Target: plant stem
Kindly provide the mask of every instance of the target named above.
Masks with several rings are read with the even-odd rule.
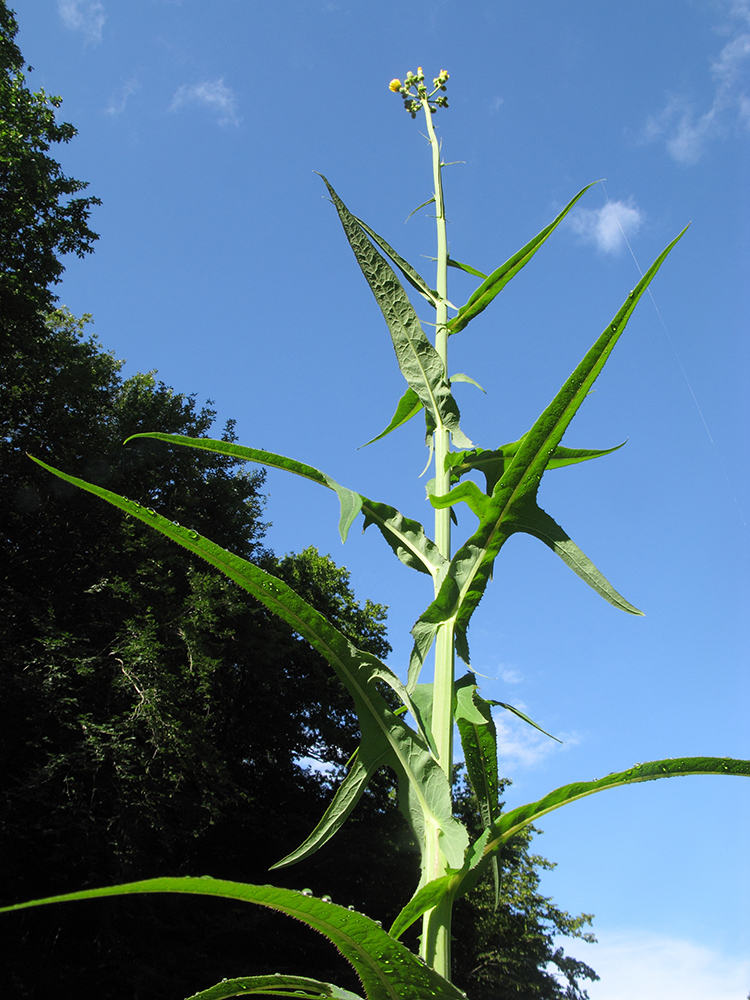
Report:
[[[450,783],[452,775],[453,751],[453,694],[454,676],[453,623],[449,622],[439,628],[436,639],[432,716],[432,726],[438,761]],[[447,380],[447,237],[441,173],[441,150],[435,134],[431,113],[427,100],[422,98],[432,156],[437,232],[437,266],[436,289],[438,296],[436,311],[436,349],[443,363],[444,375]],[[450,980],[451,965],[450,944],[451,903],[448,899],[424,915],[420,955],[429,965],[446,978]],[[446,457],[450,448],[450,431],[440,424],[434,434],[435,460],[435,493],[441,496],[450,490],[450,477],[446,465]],[[429,880],[444,874],[446,861],[440,847],[438,830],[428,830],[425,860],[425,877]],[[442,555],[449,560],[451,555],[451,525],[449,508],[435,510],[435,541]]]

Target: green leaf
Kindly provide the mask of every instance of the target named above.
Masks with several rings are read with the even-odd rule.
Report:
[[[475,380],[469,376],[463,373],[457,373],[449,377],[449,382],[451,385],[455,382],[467,383],[473,385],[481,391],[486,394],[486,390]]]
[[[491,704],[479,695],[474,674],[468,673],[455,683],[456,704],[454,714],[461,741],[468,776],[478,803],[482,827],[487,830],[499,814],[499,794],[497,752],[497,733],[491,710]],[[499,901],[499,871],[496,856],[492,864],[495,893],[495,909]]]
[[[561,558],[578,576],[602,597],[615,607],[633,615],[642,616],[642,612],[624,598],[611,584],[555,520],[536,504],[529,503],[528,508],[517,514],[515,519],[516,529],[539,539]]]
[[[449,257],[447,261],[448,266],[454,267],[479,278],[484,279],[488,277],[485,273],[477,270],[470,266],[457,261]]]
[[[426,536],[423,526],[417,521],[406,517],[397,510],[385,504],[363,498],[364,530],[371,524],[376,525],[401,562],[408,567],[430,574],[438,583],[447,569],[448,561],[440,552],[436,545]]]
[[[611,774],[599,779],[567,785],[557,789],[536,802],[525,805],[501,815],[470,849],[463,867],[460,871],[449,873],[421,887],[398,916],[390,931],[393,936],[400,936],[408,927],[449,894],[456,899],[472,889],[486,870],[496,852],[517,833],[551,811],[599,791],[640,782],[687,775],[713,774],[750,777],[750,761],[716,757],[693,757],[661,760],[635,765],[625,771]],[[639,816],[641,826],[647,825],[648,817]]]
[[[341,486],[320,470],[280,455],[224,441],[206,438],[194,438],[157,432],[144,432],[130,436],[126,442],[138,438],[156,439],[170,444],[210,451],[288,471],[316,482],[338,493],[341,506],[340,532],[344,541],[354,516],[361,509],[365,519],[364,528],[375,523],[400,560],[406,565],[437,578],[448,564],[433,542],[427,537],[421,524],[402,515],[393,507],[367,498]]]
[[[125,443],[141,438],[147,438],[213,452],[255,462],[267,466],[284,470],[313,481],[334,491],[339,498],[340,510],[339,532],[342,542],[346,541],[349,529],[362,508],[362,498],[360,494],[340,485],[328,475],[313,467],[290,458],[263,450],[244,447],[231,442],[205,438],[193,438],[179,435],[156,432],[143,432],[132,435],[126,439]]]
[[[468,673],[455,682],[456,705],[455,718],[461,740],[468,776],[477,799],[483,827],[488,827],[498,815],[497,736],[489,702],[479,696],[474,673]]]
[[[403,425],[423,409],[423,404],[415,392],[408,386],[406,391],[399,401],[395,412],[389,424],[379,435],[367,442],[361,447],[365,447],[381,439],[394,430]]]
[[[363,985],[367,1000],[423,1000],[428,996],[440,1000],[464,1000],[462,993],[431,969],[421,963],[411,952],[364,915],[341,906],[293,890],[219,880],[208,877],[186,878],[159,878],[59,895],[0,908],[0,912],[9,912],[52,903],[144,893],[170,893],[213,896],[253,903],[284,913],[305,923],[328,938],[355,969]],[[342,991],[335,996],[346,996]]]
[[[493,450],[475,449],[470,451],[452,452],[447,455],[447,466],[451,468],[451,482],[455,482],[468,473],[475,471],[481,472],[485,477],[487,495],[491,496],[495,486],[517,453],[523,439]],[[624,446],[624,442],[619,445],[608,449],[573,449],[560,446],[556,447],[547,465],[547,470],[555,469],[601,457],[610,454]]]
[[[545,730],[531,719],[530,717],[517,708],[507,703],[494,700],[487,700],[487,704],[493,706],[501,707],[536,729],[544,735],[562,744],[562,741]]]
[[[380,307],[388,326],[400,369],[408,384],[417,395],[426,411],[438,427],[446,427],[454,434],[460,434],[458,407],[451,393],[441,359],[434,347],[425,334],[417,315],[397,277],[388,263],[377,251],[364,233],[358,221],[348,210],[324,176],[320,175],[327,187],[355,257]]]
[[[380,236],[359,218],[353,216],[356,222],[372,240],[392,261],[398,268],[409,283],[433,306],[437,306],[439,299],[438,293],[430,288],[418,272],[403,258]]]
[[[379,756],[368,754],[363,755],[360,748],[355,752],[349,772],[337,789],[333,799],[327,808],[323,816],[313,831],[296,849],[276,863],[270,866],[270,870],[285,867],[307,858],[327,842],[343,824],[361,797],[372,775],[382,766],[388,763],[388,750],[384,749]]]
[[[593,182],[581,190],[558,215],[554,220],[508,260],[488,276],[459,310],[458,315],[447,323],[449,333],[454,334],[465,328],[472,319],[483,311],[512,278],[524,267],[585,192],[597,182]],[[453,262],[453,266],[458,266],[470,273],[476,273],[464,265]]]
[[[188,1000],[225,1000],[232,997],[256,994],[272,996],[284,996],[293,997],[297,1000],[323,1000],[328,997],[334,1000],[363,1000],[359,995],[331,984],[301,976],[276,974],[261,976],[249,976],[223,980],[216,985],[191,996]]]
[[[181,526],[127,498],[64,473],[34,458],[41,466],[60,478],[105,500],[180,544],[218,569],[285,621],[326,658],[353,698],[362,736],[357,760],[370,774],[374,761],[388,764],[396,773],[399,784],[399,802],[411,823],[421,849],[427,828],[439,830],[445,855],[451,867],[459,867],[468,838],[465,829],[453,816],[450,788],[446,776],[431,755],[426,741],[390,709],[378,689],[378,682],[388,683],[410,709],[411,701],[403,685],[393,672],[373,655],[356,647],[321,614],[284,583],[251,563],[229,552],[192,530]],[[329,817],[325,840],[317,837],[316,846],[321,846],[342,825],[348,812],[342,811]]]
[[[468,663],[469,652],[466,631],[471,617],[482,598],[492,571],[495,557],[510,536],[517,531],[527,531],[540,537],[546,533],[544,541],[602,596],[619,608],[635,614],[640,613],[617,592],[555,522],[537,506],[536,496],[542,476],[556,452],[562,437],[612,352],[638,302],[665,259],[686,230],[683,230],[656,259],[607,327],[523,439],[485,504],[478,529],[455,554],[437,596],[414,626],[415,650],[411,660],[423,658],[441,624],[450,623],[455,627],[456,652]],[[435,505],[445,501],[441,498],[430,498]],[[467,499],[468,493],[456,498]]]

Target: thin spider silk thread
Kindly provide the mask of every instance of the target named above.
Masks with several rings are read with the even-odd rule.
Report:
[[[713,450],[714,456],[727,484],[728,489],[744,527],[747,528],[747,523],[728,474],[719,454],[713,437],[700,405],[665,322],[661,314],[649,286],[647,291],[666,338],[689,392]],[[643,277],[643,272],[622,226],[615,207],[609,198],[603,180],[601,186],[607,205],[617,224],[618,228],[639,273]]]

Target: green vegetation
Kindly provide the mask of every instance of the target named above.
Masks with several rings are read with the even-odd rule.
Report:
[[[294,850],[316,824],[359,739],[350,697],[321,656],[276,614],[187,552],[41,471],[27,459],[27,452],[136,500],[144,510],[162,511],[287,584],[366,655],[386,657],[385,608],[356,600],[346,571],[312,549],[278,559],[264,547],[264,475],[229,455],[183,449],[173,454],[143,437],[123,450],[122,440],[150,428],[198,439],[210,432],[217,413],[144,374],[123,379],[120,362],[87,333],[88,317],[77,319],[55,305],[51,288],[63,272],[60,254],[89,251],[95,239],[87,215],[98,199],[67,200],[85,185],[65,178],[49,147],[75,135],[72,125],[55,125],[53,100],[25,89],[13,15],[0,0],[2,121],[0,328],[2,351],[0,482],[3,497],[0,653],[0,864],[6,900],[19,900],[120,881],[211,872],[217,880],[266,881],[269,866]],[[4,919],[3,997],[38,996],[50,989],[110,999],[181,995],[215,978],[283,970],[295,989],[312,986],[290,976],[300,970],[356,990],[356,977],[328,945],[296,921],[280,926],[256,909],[143,894],[84,906],[25,911]],[[521,997],[579,997],[590,969],[559,951],[554,938],[586,936],[587,916],[571,917],[538,893],[538,872],[550,863],[531,853],[525,832],[502,853],[499,909],[489,882],[458,901],[457,923],[466,932],[454,958],[455,978],[478,1000],[504,992]],[[420,864],[388,771],[379,771],[337,839],[296,869],[278,872],[286,888],[307,884],[390,925],[400,910],[399,898],[371,871],[387,869],[395,886],[414,886]],[[466,783],[458,783],[453,797],[457,814],[472,828],[478,815]],[[306,758],[334,765],[322,774],[303,766]],[[232,422],[223,427],[221,445],[236,444]],[[14,205],[35,204],[20,227]]]

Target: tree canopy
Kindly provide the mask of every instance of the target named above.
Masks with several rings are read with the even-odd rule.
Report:
[[[3,2],[0,8],[0,240],[3,249],[0,264],[0,312],[6,321],[11,318],[17,323],[51,307],[55,298],[50,286],[60,281],[64,268],[61,255],[72,253],[82,256],[92,251],[97,235],[87,226],[91,208],[101,202],[95,196],[75,197],[89,185],[65,175],[60,165],[49,153],[52,146],[71,141],[77,131],[70,123],[57,123],[56,112],[62,102],[60,97],[29,90],[25,84],[24,61],[15,40],[18,28],[14,14]]]

